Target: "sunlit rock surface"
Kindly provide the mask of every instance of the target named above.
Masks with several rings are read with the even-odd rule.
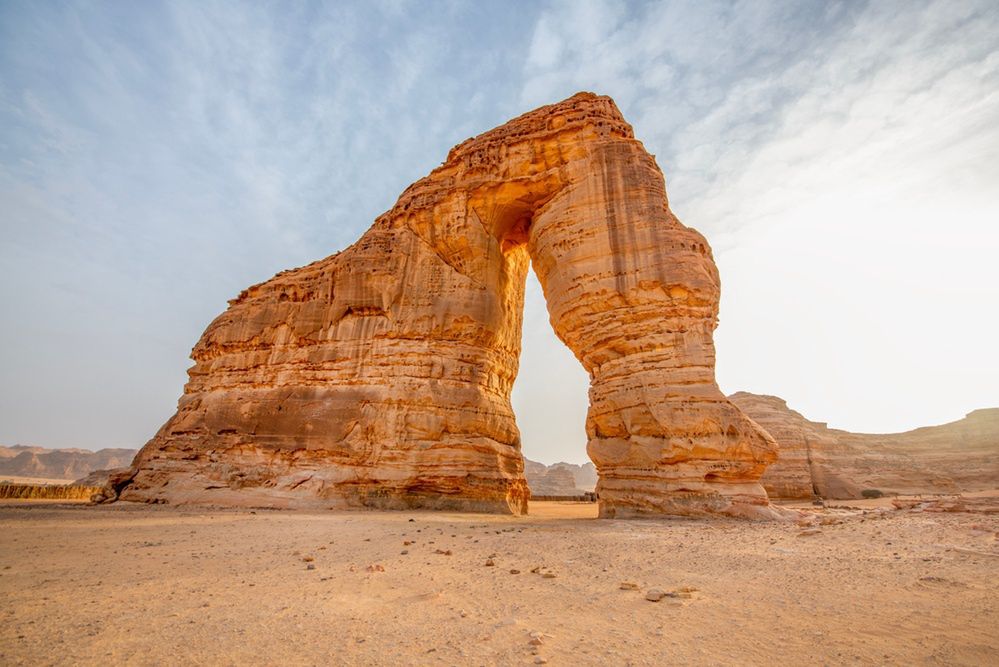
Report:
[[[591,375],[587,452],[598,470],[602,516],[657,514],[767,516],[773,514],[758,478],[777,455],[774,441],[728,401],[715,384],[713,334],[718,315],[719,277],[705,238],[681,224],[668,208],[663,175],[610,98],[585,93],[531,112],[453,148],[442,166],[408,188],[355,244],[341,252],[247,289],[211,324],[193,350],[194,365],[176,413],[137,456],[130,472],[113,478],[109,495],[135,501],[300,507],[422,507],[524,513],[528,496],[510,393],[518,369],[525,277],[532,263],[542,285],[554,330]]]

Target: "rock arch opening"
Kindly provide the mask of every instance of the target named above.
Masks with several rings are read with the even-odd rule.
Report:
[[[524,459],[551,465],[558,461],[579,464],[587,463],[585,422],[588,403],[589,377],[572,353],[554,334],[540,284],[532,270],[528,275],[524,303],[522,343],[519,371],[511,396],[511,402],[521,434]],[[560,484],[561,492],[553,495],[565,495],[569,490]],[[586,490],[592,491],[592,483],[586,483]],[[524,472],[530,484],[532,476]],[[532,494],[539,491],[531,485]]]
[[[587,452],[599,471],[600,515],[683,514],[766,515],[770,510],[759,477],[776,455],[775,442],[727,400],[715,385],[713,339],[720,282],[704,237],[681,224],[669,210],[662,173],[609,98],[583,92],[563,102],[538,109],[455,147],[441,166],[408,188],[354,245],[341,252],[244,290],[209,326],[191,354],[195,362],[176,413],[138,454],[130,469],[113,478],[107,494],[129,500],[293,507],[412,507],[522,513],[528,508],[519,434],[510,401],[520,353],[525,278],[532,263],[540,281],[554,330],[590,375]]]

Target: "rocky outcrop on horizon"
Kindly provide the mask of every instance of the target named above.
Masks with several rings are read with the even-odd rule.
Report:
[[[74,448],[53,449],[31,446],[13,445],[15,446],[0,446],[0,479],[5,475],[21,477],[45,478],[71,481],[88,475],[98,469],[120,468],[129,466],[138,450],[121,448],[107,448],[96,451]]]
[[[583,491],[577,488],[572,474],[567,468],[555,466],[548,466],[525,459],[525,477],[531,493],[532,497],[541,496],[564,496],[583,495]]]
[[[853,499],[862,497],[864,491],[885,493],[912,494],[966,492],[999,488],[999,408],[975,410],[962,419],[948,424],[923,427],[897,434],[861,434],[828,428],[826,423],[811,421],[789,408],[784,400],[774,396],[737,392],[729,399],[773,436],[780,446],[778,461],[768,468],[762,479],[769,495],[776,499],[803,499],[815,496],[832,499]]]
[[[532,496],[551,495],[582,495],[587,492],[593,492],[596,486],[597,478],[596,468],[591,461],[584,464],[572,464],[564,462],[556,463],[550,466],[525,458],[525,477],[531,492]]]
[[[710,248],[702,235],[680,223],[668,206],[663,175],[610,98],[582,92],[562,102],[539,108],[453,148],[442,165],[409,187],[354,245],[336,254],[244,290],[208,328],[192,352],[194,364],[176,413],[140,452],[129,472],[111,477],[107,495],[135,501],[285,507],[414,507],[523,513],[528,495],[510,394],[518,368],[526,275],[532,264],[542,286],[553,327],[591,376],[587,453],[598,469],[602,516],[650,514],[773,516],[759,478],[777,455],[774,440],[728,401],[715,384],[713,332],[717,324],[720,285]]]

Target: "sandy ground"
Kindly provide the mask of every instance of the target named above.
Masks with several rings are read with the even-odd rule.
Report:
[[[383,512],[304,513],[181,509],[120,503],[112,506],[13,504],[0,507],[0,664],[184,664],[533,665],[654,665],[677,664],[736,665],[999,665],[999,515],[859,512],[809,535],[796,525],[690,520],[598,520],[594,504],[536,503],[526,518],[458,514]],[[650,603],[644,596],[653,586],[678,595]],[[637,590],[620,590],[621,582],[637,583]]]

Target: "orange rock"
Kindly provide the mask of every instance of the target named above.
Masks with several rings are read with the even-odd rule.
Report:
[[[726,399],[715,384],[713,334],[718,313],[719,277],[706,240],[677,220],[668,207],[663,176],[610,98],[582,92],[565,101],[533,111],[453,148],[444,164],[414,185],[349,249],[246,289],[208,328],[193,351],[194,366],[175,414],[139,453],[119,495],[125,500],[311,507],[420,507],[523,513],[528,499],[518,431],[508,397],[518,370],[525,278],[532,262],[543,288],[554,329],[591,376],[587,452],[597,466],[602,517],[668,513],[764,516],[771,514],[759,477],[776,456],[774,441]]]

